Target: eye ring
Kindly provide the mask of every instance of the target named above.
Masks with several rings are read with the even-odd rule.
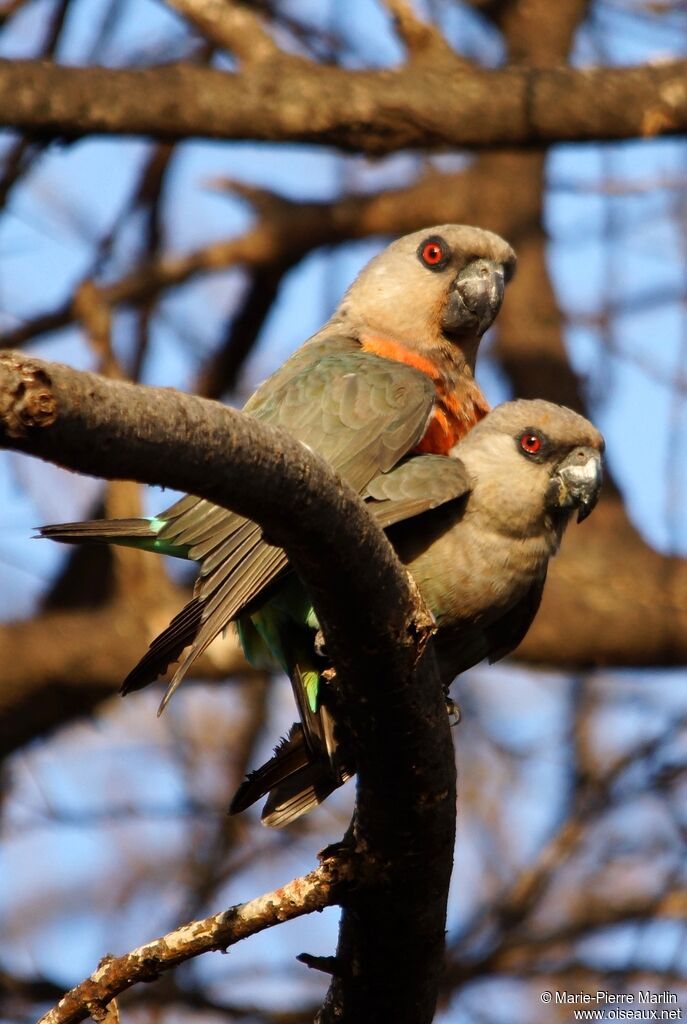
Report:
[[[422,241],[418,247],[417,254],[420,261],[427,269],[434,271],[441,271],[448,264],[451,254],[448,246],[444,239],[438,236],[430,236]]]
[[[529,455],[535,455],[541,451],[542,447],[542,438],[538,431],[531,429],[527,429],[520,435],[519,444],[522,451]]]

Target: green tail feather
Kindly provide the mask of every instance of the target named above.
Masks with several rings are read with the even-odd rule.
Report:
[[[295,577],[290,577],[279,589],[269,602],[256,612],[237,621],[239,636],[244,653],[249,661],[256,667],[266,669],[280,668],[294,681],[297,677],[305,694],[308,707],[313,714],[317,714],[320,706],[321,692],[321,678],[314,647],[314,638],[319,625],[312,605],[303,586]]]
[[[319,708],[320,688],[320,673],[315,669],[301,668],[300,676],[301,682],[305,689],[309,707],[313,714],[317,713]]]
[[[104,543],[132,547],[138,549],[185,559],[189,557],[190,545],[176,544],[172,541],[158,538],[157,534],[166,526],[166,521],[155,517],[140,519],[100,520],[50,525],[39,527],[39,536],[64,543]]]

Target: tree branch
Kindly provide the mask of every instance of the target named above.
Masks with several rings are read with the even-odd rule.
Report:
[[[201,920],[193,921],[119,957],[105,956],[96,971],[64,996],[59,1003],[43,1016],[38,1024],[75,1024],[89,1017],[96,1021],[104,1021],[108,1004],[118,995],[140,982],[151,982],[178,965],[206,952],[224,951],[241,940],[282,923],[325,908],[337,902],[353,874],[345,863],[341,864],[334,858],[328,858],[315,870],[270,893]]]
[[[263,25],[259,17],[246,6],[226,0],[166,0],[167,4],[179,12],[202,33],[211,42],[233,53],[243,61],[249,64],[275,60],[286,56],[278,47]]]
[[[485,194],[483,173],[470,167],[457,174],[443,174],[432,171],[410,186],[371,194],[354,194],[333,202],[317,203],[294,202],[282,196],[232,180],[223,179],[209,183],[227,192],[242,195],[255,209],[259,219],[244,234],[183,254],[166,254],[143,263],[122,277],[99,287],[99,299],[112,305],[141,303],[165,290],[182,284],[198,275],[215,272],[237,265],[256,270],[295,263],[316,247],[376,235],[408,233],[435,222],[478,223],[517,241],[522,221],[512,216],[510,200],[515,183],[511,179],[493,180],[489,192]],[[36,317],[1,336],[3,347],[16,347],[35,337],[68,326],[77,316],[72,300]]]
[[[451,56],[455,62],[458,58],[451,48],[438,28],[418,17],[410,3],[405,0],[381,0],[392,16],[397,34],[406,46],[412,62],[416,64],[422,59]]]
[[[0,760],[34,739],[75,718],[87,715],[99,704],[118,693],[122,680],[153,638],[188,599],[188,593],[172,586],[157,595],[158,603],[124,600],[110,602],[101,608],[43,613],[31,619],[0,626],[0,662],[5,666],[0,694]],[[198,675],[204,679],[221,680],[238,673],[251,675],[254,671],[245,661],[235,636],[229,635],[209,648],[198,667]]]
[[[356,71],[291,59],[254,64],[240,74],[182,64],[131,70],[58,66],[47,61],[0,61],[0,122],[39,138],[78,137],[88,134],[153,135],[161,141],[197,137],[323,144],[378,155],[406,148],[537,146],[560,142],[663,136],[687,131],[687,61],[618,68],[534,68],[516,65],[497,70],[468,69],[457,55],[445,51],[442,59],[434,49],[432,62],[414,62],[396,69]]]
[[[531,663],[579,670],[591,666],[669,666],[687,664],[687,562],[653,551],[631,523],[613,483],[609,481],[592,521],[569,534],[559,556],[551,564],[541,610],[515,656]],[[523,228],[518,241],[518,272],[499,319],[498,355],[518,397],[543,397],[587,413],[582,384],[570,366],[563,340],[563,322],[548,272],[544,234],[540,225],[543,163],[536,153],[491,154],[488,162],[501,165],[500,175],[518,183],[512,194],[513,217],[519,215]]]
[[[331,1007],[359,1022],[389,1018],[414,1024],[432,1020],[443,961],[445,916],[455,828],[455,764],[443,694],[432,653],[418,658],[433,628],[414,585],[358,496],[334,475],[325,462],[285,433],[219,404],[169,391],[112,381],[13,353],[0,354],[0,444],[80,471],[157,483],[199,495],[258,521],[272,541],[282,546],[312,595],[337,672],[358,772],[358,804],[352,842],[375,878],[374,886],[361,883],[348,897],[342,921],[340,973],[333,981]]]

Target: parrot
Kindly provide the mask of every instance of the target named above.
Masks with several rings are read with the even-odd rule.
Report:
[[[368,511],[385,530],[400,559],[414,579],[437,627],[432,642],[449,708],[448,688],[458,675],[485,659],[492,663],[511,653],[525,636],[540,606],[550,558],[556,553],[573,510],[581,523],[596,505],[602,481],[603,436],[587,419],[567,408],[542,400],[515,400],[496,407],[455,446],[449,456],[413,453],[386,473],[377,474],[363,492]],[[302,721],[293,725],[269,761],[241,783],[229,810],[236,814],[269,793],[262,815],[264,825],[282,827],[317,805],[356,771],[339,730],[339,742],[332,742],[327,757],[314,754]],[[332,722],[337,718],[336,695],[329,686],[324,695]],[[296,604],[298,586],[306,600],[304,587],[293,577],[292,607]],[[323,662],[319,672],[325,679],[334,673]]]
[[[517,262],[512,248],[495,233],[467,225],[441,224],[394,240],[362,269],[327,322],[255,391],[244,407],[246,413],[283,428],[324,457],[341,477],[363,496],[372,481],[389,474],[407,458],[416,455],[445,456],[490,410],[474,376],[479,341],[496,317]],[[290,676],[307,746],[317,761],[323,751],[332,761],[336,747],[333,721],[322,695],[321,660],[312,649],[312,629],[317,620],[304,589],[291,576],[284,551],[269,544],[257,523],[188,494],[164,511],[149,518],[58,524],[40,527],[39,535],[67,543],[116,543],[197,561],[201,567],[192,598],[153,643],[122,684],[123,694],[142,688],[159,677],[190,648],[173,675],[161,705],[162,710],[198,656],[235,620],[246,656],[253,663],[279,666]],[[422,506],[416,497],[407,508]]]

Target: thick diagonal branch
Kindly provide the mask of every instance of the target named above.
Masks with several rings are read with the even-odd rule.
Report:
[[[195,493],[258,521],[272,541],[283,547],[311,591],[341,684],[359,772],[357,826],[352,842],[363,855],[376,884],[361,883],[351,897],[342,923],[348,960],[337,963],[336,1005],[355,1021],[388,1019],[416,1024],[432,1020],[443,959],[446,903],[451,869],[455,819],[455,763],[443,696],[432,656],[417,657],[430,634],[430,622],[415,588],[386,539],[355,494],[335,476],[325,462],[285,433],[219,404],[170,391],[112,381],[13,353],[0,355],[0,445],[47,459],[81,472],[137,479]]]

